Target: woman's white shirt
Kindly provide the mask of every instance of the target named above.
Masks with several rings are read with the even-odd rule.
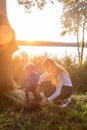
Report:
[[[54,99],[58,96],[59,96],[61,92],[62,86],[67,86],[72,87],[72,83],[68,75],[64,72],[60,75],[62,76],[57,76],[57,80],[56,91],[49,97],[48,98],[49,102],[50,101]]]
[[[64,72],[62,74],[57,76],[57,78],[56,91],[49,97],[48,98],[49,102],[50,101],[54,99],[58,96],[59,96],[61,92],[62,86],[67,86],[72,87],[72,83],[68,75]],[[38,85],[40,85],[45,79],[51,75],[51,73],[48,73],[47,71],[43,73],[40,77],[39,82],[38,80]]]

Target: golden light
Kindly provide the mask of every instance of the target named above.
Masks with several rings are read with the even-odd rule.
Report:
[[[6,25],[1,25],[0,28],[0,46],[2,46],[8,44],[12,38],[13,34],[13,33],[10,27]]]
[[[7,5],[8,17],[12,27],[14,30],[16,35],[16,39],[18,40],[22,40],[35,41],[37,40],[41,41],[39,40],[48,41],[57,41],[60,36],[60,29],[61,31],[60,22],[60,14],[62,13],[60,13],[62,9],[60,5],[58,4],[54,5],[50,4],[45,6],[45,7],[42,11],[40,10],[36,10],[33,12],[29,14],[30,13],[24,13],[24,11],[23,7],[17,4],[17,0],[16,2],[15,0],[11,2],[10,0],[7,0]]]

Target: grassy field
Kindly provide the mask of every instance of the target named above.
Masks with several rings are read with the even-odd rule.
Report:
[[[69,106],[65,108],[59,109],[57,104],[52,103],[48,104],[48,106],[41,108],[37,103],[33,101],[29,104],[26,104],[24,100],[24,92],[20,90],[14,90],[16,91],[7,92],[6,94],[0,95],[0,130],[87,130],[87,95],[79,95],[75,94],[71,96],[72,100]]]

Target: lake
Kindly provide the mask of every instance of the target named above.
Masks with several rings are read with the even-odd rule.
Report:
[[[53,47],[49,46],[19,46],[19,51],[18,52],[24,51],[30,56],[41,55],[45,54],[45,53],[51,57],[54,57],[55,56],[59,58],[60,59],[66,56],[70,56],[72,58],[77,59],[78,57],[78,52],[77,47],[60,47],[56,46],[58,47],[53,46],[55,47],[51,46]],[[83,59],[84,59],[84,61],[87,56],[87,48],[84,48],[84,52]]]

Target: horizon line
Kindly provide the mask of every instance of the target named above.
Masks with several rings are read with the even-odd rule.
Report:
[[[30,41],[20,40],[22,41],[18,40],[17,39],[17,44],[21,46],[23,45],[24,46],[56,46],[65,47],[63,46],[70,47],[78,47],[76,42],[61,42],[47,41]],[[87,47],[87,42],[85,42],[84,47]]]

